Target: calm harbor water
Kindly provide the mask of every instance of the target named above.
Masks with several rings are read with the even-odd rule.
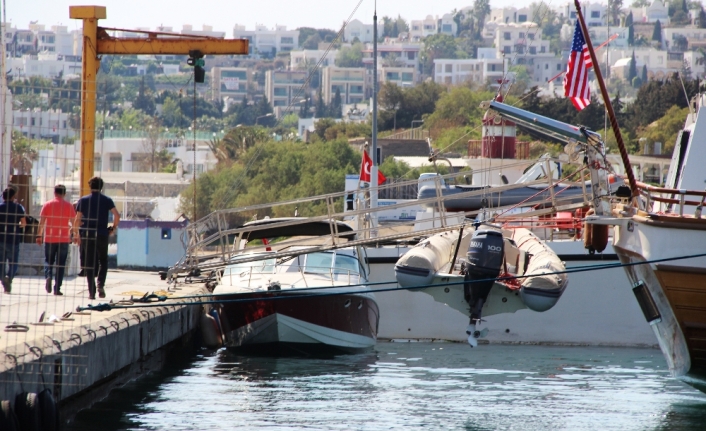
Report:
[[[383,343],[368,353],[322,359],[243,357],[224,351],[202,353],[181,364],[114,391],[108,399],[79,414],[65,430],[216,430],[220,429],[335,430],[446,429],[481,430],[706,430],[706,395],[669,377],[661,351],[649,349],[484,345],[472,350],[466,344],[444,343]]]

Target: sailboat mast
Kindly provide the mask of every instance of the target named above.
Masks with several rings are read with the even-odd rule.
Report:
[[[636,181],[630,163],[628,155],[617,120],[607,89],[600,70],[600,65],[592,45],[587,26],[585,22],[579,0],[574,0],[575,7],[577,12],[577,18],[579,21],[592,61],[594,72],[600,88],[611,126],[615,135],[622,161],[626,171],[633,199],[637,198],[639,194]]]
[[[375,8],[373,22],[373,89],[372,112],[372,144],[371,153],[372,165],[370,175],[370,206],[373,211],[371,211],[371,222],[372,226],[371,236],[375,236],[377,225],[377,213],[375,210],[378,205],[378,171],[377,144],[377,128],[378,104],[377,100],[378,96],[377,54],[377,44],[378,40],[377,25],[377,13]]]

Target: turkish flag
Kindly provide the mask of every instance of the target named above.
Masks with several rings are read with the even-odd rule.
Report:
[[[372,160],[364,149],[363,154],[360,176],[359,179],[361,181],[371,183],[371,168],[373,164]],[[386,178],[379,169],[378,172],[378,185],[383,184],[386,180]]]

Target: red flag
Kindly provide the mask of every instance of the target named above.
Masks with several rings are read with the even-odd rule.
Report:
[[[370,174],[373,163],[367,152],[368,151],[363,150],[363,155],[360,175],[359,180],[365,182],[371,182],[371,176]],[[386,180],[386,178],[379,169],[378,172],[378,185],[383,184]]]
[[[592,60],[583,34],[581,30],[580,24],[577,19],[570,56],[568,62],[567,70],[564,79],[564,84],[565,96],[570,98],[573,104],[579,111],[585,108],[590,102],[590,94],[588,78],[588,69],[593,67]]]

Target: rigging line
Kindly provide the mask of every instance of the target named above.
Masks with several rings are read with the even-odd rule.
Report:
[[[106,311],[112,309],[161,307],[191,305],[198,305],[232,303],[243,303],[261,301],[270,301],[283,299],[318,298],[326,296],[333,296],[363,294],[372,294],[380,292],[404,291],[413,291],[437,287],[454,286],[469,283],[479,283],[491,281],[497,282],[551,275],[558,275],[626,267],[702,257],[706,257],[706,253],[697,254],[633,262],[599,265],[591,265],[578,267],[565,270],[532,275],[524,275],[499,277],[475,280],[466,280],[454,282],[424,285],[409,287],[396,287],[377,289],[353,290],[338,292],[302,295],[294,294],[281,294],[286,293],[304,291],[304,288],[287,291],[272,291],[250,292],[239,294],[228,293],[219,295],[224,296],[261,294],[273,296],[239,299],[241,298],[204,301],[198,301],[176,304],[170,303],[166,305],[164,301],[126,305],[115,305],[107,303],[84,307],[77,307],[78,311],[92,310],[97,311]],[[328,288],[344,289],[349,286],[333,286]],[[219,294],[205,294],[200,297],[217,295]],[[178,299],[167,297],[165,299]]]

